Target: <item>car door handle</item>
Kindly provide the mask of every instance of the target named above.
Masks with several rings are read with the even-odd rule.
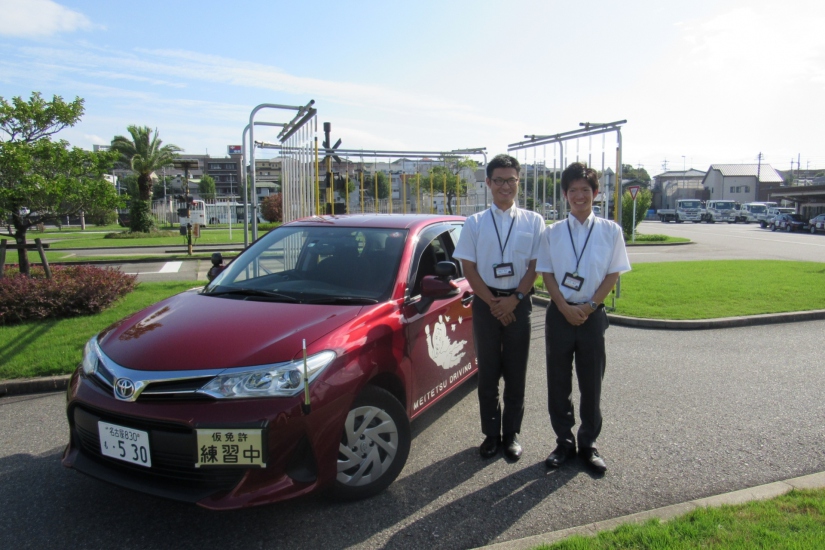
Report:
[[[466,307],[467,306],[471,303],[474,298],[474,294],[470,293],[468,293],[463,296],[461,300],[462,304]]]

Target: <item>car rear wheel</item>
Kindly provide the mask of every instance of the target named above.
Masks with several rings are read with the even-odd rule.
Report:
[[[339,448],[337,467],[337,477],[333,490],[335,497],[348,500],[364,498],[378,494],[391,484],[400,473],[408,457],[411,440],[410,425],[404,408],[394,396],[385,390],[374,386],[367,386],[355,400],[346,418]]]

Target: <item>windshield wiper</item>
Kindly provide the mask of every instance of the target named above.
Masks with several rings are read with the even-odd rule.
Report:
[[[243,296],[260,297],[271,298],[280,301],[295,303],[299,302],[298,298],[272,291],[252,288],[235,288],[228,290],[223,290],[215,292],[206,293],[206,295],[215,296],[236,295]]]
[[[351,304],[353,305],[358,304],[362,305],[377,304],[378,300],[370,298],[364,297],[333,296],[332,296],[327,296],[329,297],[318,298],[306,301],[305,303],[312,304]]]

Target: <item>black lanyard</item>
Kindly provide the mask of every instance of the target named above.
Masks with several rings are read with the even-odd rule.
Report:
[[[575,245],[570,227],[570,222],[571,221],[567,220],[567,227],[573,249],[574,255],[576,258],[576,267],[573,275],[578,277],[578,269],[580,261],[583,256],[585,250],[595,225],[595,220],[593,220],[580,255],[577,253]]]
[[[491,208],[490,210],[491,218],[493,222],[501,252],[502,258],[502,264],[504,261],[504,251],[509,240],[513,227],[517,223],[514,215],[506,238],[503,245],[501,244],[500,234],[495,221],[495,216]]]

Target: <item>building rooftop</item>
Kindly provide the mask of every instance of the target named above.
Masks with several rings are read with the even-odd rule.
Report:
[[[717,170],[724,176],[751,176],[755,177],[759,174],[759,181],[766,183],[783,183],[783,178],[774,168],[767,164],[757,165],[759,164],[714,164],[710,166],[709,170]]]

